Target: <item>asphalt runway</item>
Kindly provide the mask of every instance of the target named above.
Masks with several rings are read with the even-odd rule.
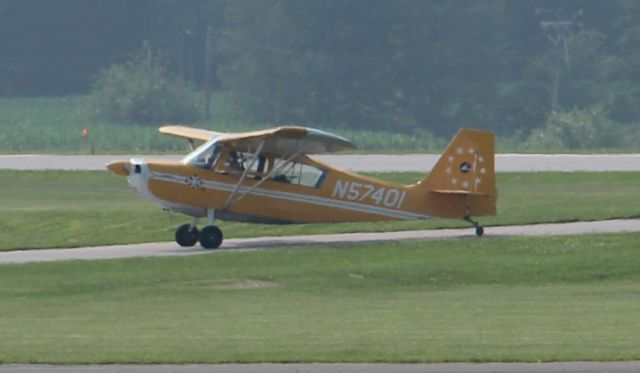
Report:
[[[404,240],[465,239],[477,239],[473,228],[463,228],[461,229],[438,229],[394,232],[306,235],[283,237],[268,237],[227,239],[219,250],[205,250],[198,246],[187,248],[181,247],[173,242],[150,243],[77,248],[71,249],[52,249],[24,250],[0,252],[0,264],[59,261],[64,260],[89,260],[137,257],[152,257],[198,255],[230,252],[288,248],[306,248],[327,245],[333,246],[340,245],[346,247],[371,242],[383,242]],[[525,225],[485,227],[485,236],[479,239],[490,239],[494,237],[523,236],[570,235],[583,234],[633,232],[640,232],[640,219],[618,219],[604,221]]]
[[[619,171],[640,171],[640,154],[618,154],[614,155],[602,154],[593,155],[543,154],[497,154],[495,164],[496,172],[535,172],[552,171],[565,172],[588,171],[596,172]],[[0,155],[0,169],[33,170],[51,169],[64,170],[105,170],[105,164],[115,160],[127,160],[134,157],[175,160],[181,159],[183,155],[165,155],[161,156],[145,155],[141,156],[131,155]],[[403,155],[361,154],[351,155],[329,155],[313,156],[319,160],[339,168],[357,172],[386,172],[390,171],[405,172],[425,172],[431,169],[440,155],[430,154],[407,154]]]

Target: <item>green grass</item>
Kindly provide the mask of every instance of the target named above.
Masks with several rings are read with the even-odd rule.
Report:
[[[53,171],[18,171],[0,170],[0,250],[82,246],[106,244],[165,241],[171,241],[176,227],[190,220],[184,215],[167,213],[135,194],[124,179],[105,172]],[[499,216],[478,219],[485,225],[496,225],[640,217],[640,209],[634,202],[640,193],[640,176],[636,173],[510,173],[498,175],[499,198],[498,203]],[[451,227],[468,227],[466,222],[455,220],[435,220],[431,221],[297,225],[275,226],[220,222],[226,238],[253,236],[400,230]],[[403,183],[410,183],[422,178],[420,173],[374,174],[385,179]]]
[[[172,138],[159,134],[155,128],[138,126],[115,125],[90,121],[86,108],[87,97],[78,96],[58,98],[0,98],[0,153],[68,153],[72,154],[138,152],[184,152],[186,148],[184,143]],[[84,143],[81,133],[86,127],[89,131],[89,139]]]
[[[71,96],[69,97],[22,98],[0,98],[0,153],[52,153],[79,154],[98,153],[107,154],[130,153],[183,153],[187,149],[184,141],[159,134],[156,126],[142,126],[107,123],[93,120],[87,111],[88,96]],[[367,151],[440,152],[448,142],[444,139],[437,139],[427,133],[408,134],[360,130],[353,131],[325,129],[346,137],[355,142],[361,150]],[[224,132],[234,132],[261,129],[281,125],[280,123],[256,124],[217,121],[213,123],[197,123],[192,126]],[[87,143],[82,140],[81,133],[84,128],[89,129],[89,137]]]
[[[170,363],[241,362],[337,362],[546,361],[639,359],[640,263],[637,247],[640,233],[571,237],[466,239],[375,244],[352,247],[226,252],[190,257],[68,262],[1,266],[0,274],[0,363]]]
[[[155,126],[143,126],[101,122],[93,119],[89,111],[88,96],[59,97],[0,98],[0,153],[114,154],[123,153],[182,153],[186,151],[185,142],[159,134]],[[424,129],[416,129],[411,133],[388,132],[359,129],[355,130],[332,128],[320,128],[326,131],[333,132],[350,139],[358,146],[359,152],[396,153],[441,153],[450,138],[436,137]],[[223,94],[217,94],[212,97],[215,122],[211,123],[196,123],[192,126],[224,132],[235,132],[269,128],[283,123],[240,123],[229,119],[228,104]],[[501,152],[552,153],[619,153],[639,151],[638,147],[627,149],[537,149],[525,144],[525,139],[520,136],[505,137],[497,136],[497,150]],[[84,142],[80,134],[85,127],[90,133],[88,141]]]

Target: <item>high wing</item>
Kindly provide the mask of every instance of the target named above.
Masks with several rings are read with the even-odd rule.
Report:
[[[168,125],[161,127],[158,129],[160,133],[168,135],[186,139],[191,141],[193,140],[208,141],[215,137],[219,137],[226,134],[224,133],[218,132],[202,129],[178,125]]]
[[[282,126],[276,128],[258,131],[229,134],[223,135],[218,140],[219,142],[235,148],[240,151],[248,152],[255,151],[257,148],[262,147],[262,152],[277,155],[289,155],[294,153],[305,154],[316,154],[331,153],[351,149],[356,149],[355,145],[345,138],[319,130],[305,127],[295,126]]]
[[[316,129],[298,126],[283,126],[265,130],[236,133],[225,133],[178,125],[169,125],[158,128],[160,133],[186,139],[193,145],[193,140],[208,141],[214,138],[218,138],[218,142],[235,148],[239,151],[246,152],[254,151],[263,143],[262,152],[278,155],[287,155],[296,152],[303,154],[320,154],[337,152],[357,148],[354,144],[342,137]]]

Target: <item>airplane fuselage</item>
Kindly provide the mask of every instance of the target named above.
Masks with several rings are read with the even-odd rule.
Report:
[[[495,141],[492,133],[464,128],[458,132],[429,174],[423,180],[411,185],[400,185],[334,168],[310,158],[307,154],[320,154],[354,147],[347,139],[318,130],[292,126],[285,126],[267,130],[236,134],[223,134],[180,126],[166,126],[161,128],[161,132],[192,140],[199,139],[205,142],[179,162],[158,161],[138,159],[112,162],[106,167],[115,174],[128,177],[129,182],[139,194],[166,209],[193,216],[192,223],[180,226],[176,231],[176,242],[182,246],[192,246],[199,241],[204,248],[218,248],[223,240],[222,231],[214,224],[217,219],[264,223],[307,223],[400,220],[420,220],[434,218],[462,218],[474,224],[478,236],[483,235],[483,228],[470,217],[495,215],[497,192],[495,186],[494,155]],[[199,218],[207,217],[208,225],[200,231],[196,228]]]
[[[263,181],[257,188],[251,189],[261,180],[247,177],[239,185],[240,173],[221,172],[197,167],[179,162],[133,160],[129,182],[140,194],[165,208],[196,217],[205,217],[208,209],[215,209],[217,217],[224,219],[268,223],[303,223],[429,219],[425,210],[426,204],[424,197],[419,199],[407,187],[333,169],[310,159],[305,160],[322,171],[318,181],[312,185],[296,184],[276,179]],[[238,200],[230,206],[226,206],[232,194]]]

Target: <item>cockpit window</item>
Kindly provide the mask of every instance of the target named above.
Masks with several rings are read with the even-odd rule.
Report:
[[[326,171],[322,169],[306,164],[297,162],[293,162],[286,166],[284,170],[273,177],[272,180],[287,183],[294,184],[316,188],[319,188],[322,184]]]
[[[326,170],[315,166],[295,161],[290,161],[274,174],[270,174],[276,166],[275,160],[262,155],[255,158],[255,154],[242,152],[230,149],[224,150],[222,145],[214,139],[200,146],[183,159],[183,163],[196,167],[215,170],[217,172],[237,177],[243,174],[246,167],[246,177],[259,180],[269,174],[272,181],[315,188],[320,188],[325,178]]]
[[[183,163],[191,165],[195,167],[204,168],[210,169],[215,162],[220,153],[222,149],[222,146],[214,140],[206,143],[197,148],[183,159]]]
[[[230,170],[234,170],[243,171],[245,170],[245,165],[244,167],[245,161],[243,153],[239,155],[236,151],[230,151],[227,158],[225,162],[225,167]]]

